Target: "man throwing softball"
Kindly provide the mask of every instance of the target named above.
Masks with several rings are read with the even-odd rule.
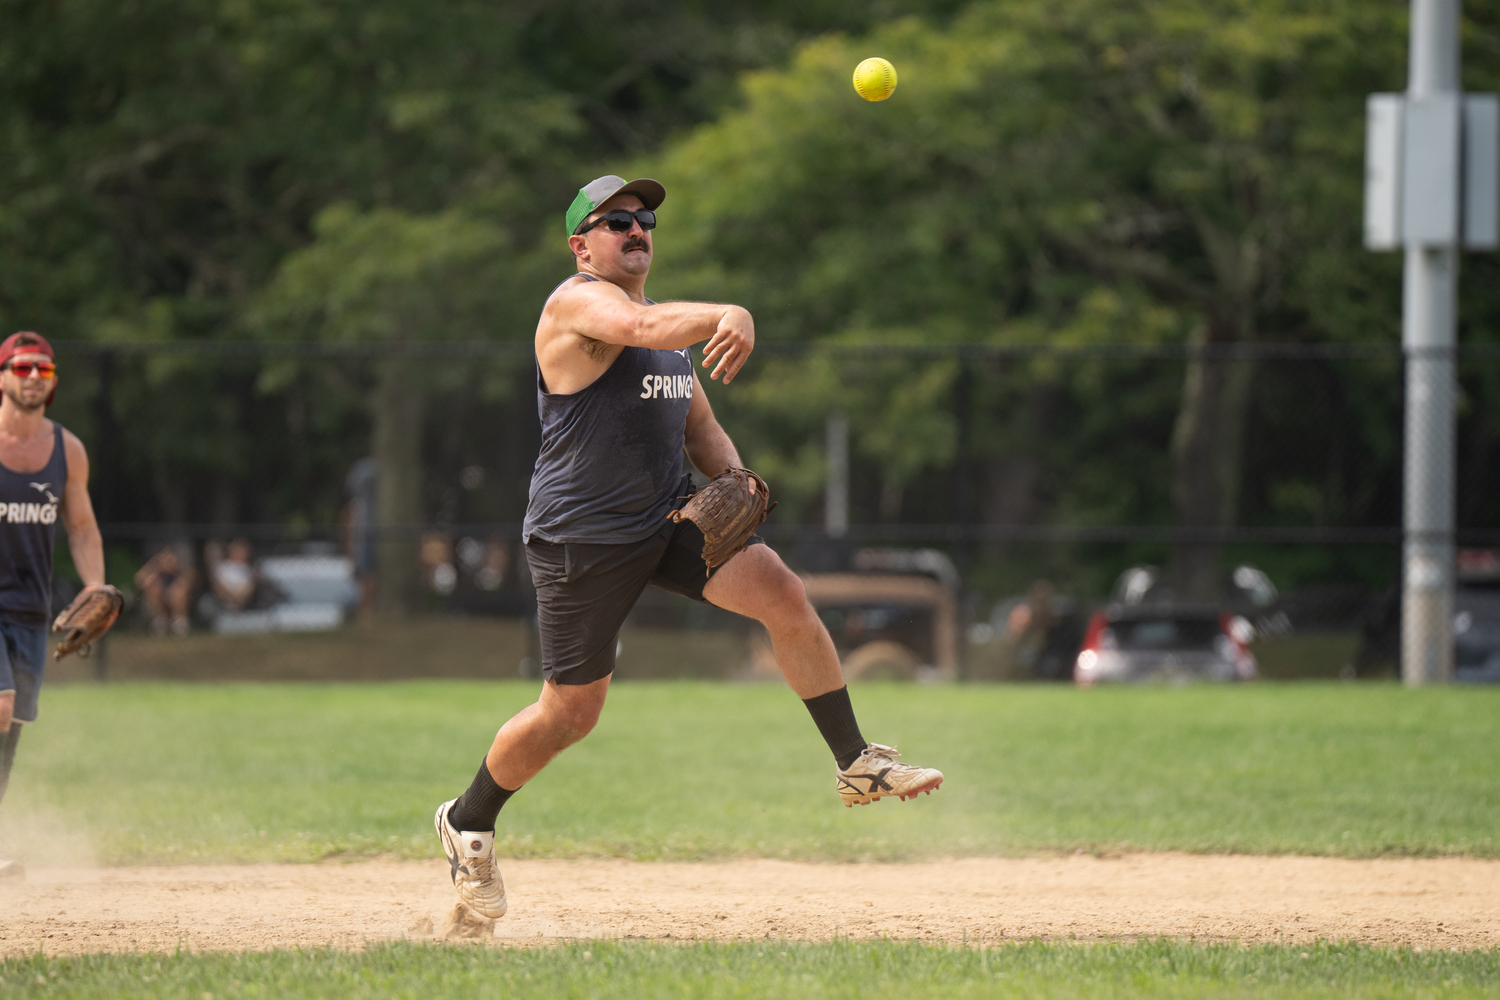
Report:
[[[87,592],[103,588],[105,571],[102,541],[87,488],[90,463],[81,440],[44,416],[58,382],[53,349],[36,333],[19,332],[0,343],[0,799],[8,784],[23,724],[36,721],[47,648],[47,628],[50,617],[54,535],[60,518],[66,530],[73,562]],[[0,852],[0,877],[18,877],[24,873],[17,863]]]
[[[754,350],[754,319],[739,306],[688,302],[655,304],[643,294],[652,259],[656,209],[666,196],[659,182],[606,175],[584,186],[567,212],[567,230],[578,273],[557,286],[544,307],[535,338],[542,445],[533,476],[523,534],[537,596],[544,682],[539,700],[504,723],[468,791],[438,807],[435,821],[460,898],[481,915],[498,919],[507,907],[493,848],[496,817],[509,798],[560,753],[592,731],[606,699],[620,626],[648,584],[757,619],[768,629],[780,670],[806,706],[837,761],[837,791],[847,806],[891,796],[912,797],[940,786],[942,772],[900,763],[893,748],[865,742],[856,720],[833,643],[807,598],[800,580],[760,538],[711,570],[702,558],[704,535],[692,521],[669,519],[693,487],[682,467],[683,450],[698,470],[711,478],[742,463],[735,447],[716,419],[693,368],[691,346],[705,342],[703,366],[728,385]]]

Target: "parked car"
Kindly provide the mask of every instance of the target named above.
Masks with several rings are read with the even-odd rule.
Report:
[[[809,599],[827,627],[841,661],[847,680],[934,680],[955,678],[958,671],[959,639],[958,573],[946,553],[929,549],[861,549],[853,555],[851,572],[805,573],[802,578]],[[779,675],[768,639],[759,633],[752,646],[755,676]]]
[[[851,680],[884,679],[951,678],[957,674],[958,638],[958,600],[953,590],[934,578],[919,574],[857,572],[807,574],[802,577],[809,599],[828,628],[842,662],[846,677]]]
[[[1500,553],[1489,549],[1464,549],[1457,553],[1453,617],[1454,657],[1454,681],[1458,683],[1500,683]],[[1392,587],[1372,607],[1365,622],[1363,638],[1354,663],[1356,676],[1378,676],[1392,672],[1398,675],[1401,644],[1401,592],[1398,584]]]
[[[351,561],[344,557],[313,553],[297,555],[273,556],[259,560],[258,571],[274,598],[264,607],[239,611],[217,610],[213,618],[213,631],[222,634],[332,630],[342,625],[347,611],[358,601],[359,593]]]
[[[1248,646],[1254,631],[1247,619],[1215,607],[1155,603],[1151,604],[1112,604],[1093,614],[1074,663],[1073,676],[1076,684],[1087,687],[1100,682],[1180,682],[1192,680],[1247,681],[1256,678],[1256,661]]]
[[[1494,550],[1462,550],[1458,553],[1453,626],[1455,646],[1454,680],[1460,683],[1500,683],[1500,557]]]
[[[1091,617],[1090,609],[1069,596],[1056,594],[1049,580],[1036,580],[1026,594],[1000,600],[993,607],[987,620],[975,623],[969,630],[969,656],[966,664],[969,679],[1019,681],[1072,681],[1074,663]]]
[[[1500,589],[1462,588],[1455,593],[1456,612],[1454,621],[1455,647],[1454,680],[1460,683],[1500,683]]]

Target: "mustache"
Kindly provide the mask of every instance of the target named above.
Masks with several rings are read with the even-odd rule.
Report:
[[[626,241],[622,248],[622,253],[634,249],[649,250],[649,244],[643,238],[637,237],[632,237]]]

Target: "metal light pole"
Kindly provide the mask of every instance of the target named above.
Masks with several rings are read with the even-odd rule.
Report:
[[[1369,249],[1404,249],[1403,338],[1406,395],[1401,670],[1407,685],[1448,682],[1453,677],[1453,591],[1454,583],[1456,331],[1459,248],[1492,249],[1496,246],[1496,147],[1500,107],[1494,95],[1463,95],[1459,88],[1459,0],[1411,0],[1408,92],[1371,95],[1368,108],[1365,239]]]
[[[825,531],[828,537],[837,539],[847,535],[849,523],[849,427],[847,417],[841,411],[828,415],[826,426],[826,445],[827,479],[825,493]]]
[[[1455,478],[1454,409],[1458,243],[1457,210],[1459,171],[1459,0],[1413,0],[1411,7],[1407,125],[1409,132],[1434,132],[1418,149],[1437,163],[1408,164],[1404,194],[1406,231],[1403,294],[1403,352],[1405,356],[1406,406],[1401,670],[1406,685],[1451,681],[1453,669],[1452,608],[1453,602]]]

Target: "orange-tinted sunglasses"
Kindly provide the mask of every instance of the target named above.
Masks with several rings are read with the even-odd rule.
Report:
[[[12,362],[0,367],[0,370],[10,370],[22,379],[29,378],[35,370],[40,379],[49,380],[56,376],[56,365],[49,362]]]

